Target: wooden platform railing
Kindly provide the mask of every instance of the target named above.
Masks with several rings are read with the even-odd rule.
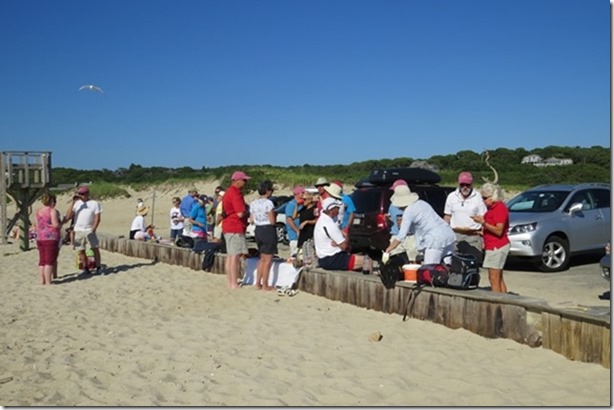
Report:
[[[378,311],[403,315],[408,305],[410,294],[414,293],[408,316],[441,324],[453,329],[462,328],[487,338],[507,338],[532,347],[541,347],[552,350],[572,360],[595,363],[610,369],[610,310],[606,308],[589,309],[585,311],[552,307],[542,299],[513,295],[499,294],[479,289],[470,291],[465,291],[441,288],[424,288],[418,292],[410,283],[399,282],[394,289],[386,290],[378,277],[362,275],[352,272],[313,269],[302,271],[298,289],[312,294]],[[201,270],[202,256],[187,249],[153,243],[100,235],[100,244],[102,249],[127,255]],[[217,254],[211,272],[223,274],[225,254]]]

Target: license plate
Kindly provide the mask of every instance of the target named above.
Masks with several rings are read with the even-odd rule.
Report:
[[[353,220],[353,224],[355,225],[359,225],[361,221],[361,219],[359,218],[354,218]]]

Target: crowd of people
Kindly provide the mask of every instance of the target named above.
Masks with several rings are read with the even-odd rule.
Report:
[[[507,293],[507,288],[503,276],[503,269],[510,247],[507,231],[509,226],[509,215],[498,186],[491,183],[484,183],[477,191],[473,185],[473,176],[468,172],[461,172],[458,177],[458,186],[446,199],[443,218],[436,213],[430,204],[420,199],[402,179],[396,180],[390,188],[393,192],[387,215],[390,223],[390,243],[383,251],[381,262],[386,263],[392,255],[401,253],[410,261],[416,261],[420,255],[424,264],[443,262],[449,264],[453,252],[474,255],[483,268],[487,269],[491,291]],[[250,204],[246,203],[243,190],[250,176],[241,171],[232,173],[230,185],[225,189],[219,185],[215,190],[215,198],[200,194],[192,188],[184,198],[173,197],[169,215],[171,244],[185,236],[209,242],[224,243],[226,254],[225,271],[229,288],[238,289],[242,256],[249,255],[245,232],[249,222],[255,225],[255,239],[259,257],[255,285],[256,289],[269,290],[269,274],[274,256],[278,253],[275,210],[271,197],[275,189],[271,180],[262,181],[258,187],[258,197]],[[343,192],[343,183],[338,180],[331,182],[320,176],[310,190],[299,184],[292,189],[293,196],[285,208],[286,227],[290,251],[287,260],[305,262],[305,255],[315,253],[313,263],[323,269],[332,270],[364,271],[373,267],[368,255],[351,252],[349,233],[356,209],[351,196]],[[39,267],[42,284],[48,285],[57,275],[57,256],[63,239],[62,226],[70,222],[70,241],[78,252],[84,275],[103,274],[96,232],[101,220],[102,208],[98,202],[90,198],[89,187],[83,186],[78,189],[64,218],[56,208],[56,197],[47,193],[41,197],[42,206],[36,213],[36,239],[39,252]],[[130,239],[141,240],[157,239],[152,226],[145,222],[150,209],[139,199],[129,233]],[[86,248],[92,251],[95,265],[91,272],[87,262]]]

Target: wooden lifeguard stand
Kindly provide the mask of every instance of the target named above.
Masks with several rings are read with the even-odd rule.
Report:
[[[16,223],[20,220],[20,249],[24,251],[29,250],[29,235],[30,225],[29,210],[33,203],[45,192],[49,190],[51,183],[51,152],[30,152],[4,151],[0,154],[0,169],[4,173],[0,181],[0,220],[2,232],[2,244],[6,244],[9,233]],[[11,197],[17,205],[17,212],[9,221],[7,213],[7,196]]]

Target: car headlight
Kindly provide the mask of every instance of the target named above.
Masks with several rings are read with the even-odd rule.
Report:
[[[531,232],[536,230],[537,224],[537,222],[534,222],[534,223],[518,225],[511,227],[509,231],[509,234],[518,234]]]

